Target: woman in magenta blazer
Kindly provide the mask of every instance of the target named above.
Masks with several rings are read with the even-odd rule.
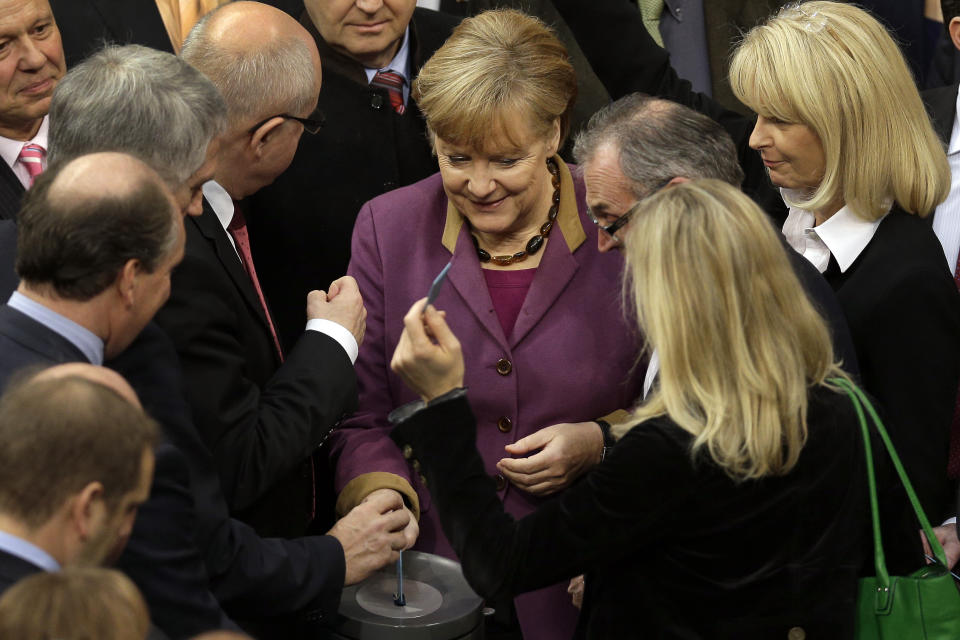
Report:
[[[356,364],[360,388],[360,410],[332,435],[339,512],[344,513],[377,491],[399,491],[420,521],[416,548],[455,558],[430,502],[430,492],[418,471],[389,438],[389,412],[416,398],[389,369],[389,360],[403,330],[403,316],[448,262],[453,263],[435,304],[445,310],[447,323],[463,340],[468,367],[465,378],[477,416],[477,448],[507,510],[517,518],[533,511],[545,496],[564,488],[602,457],[604,438],[597,420],[631,406],[639,395],[642,376],[634,373],[642,342],[633,325],[624,321],[619,297],[622,256],[597,253],[597,231],[586,211],[583,183],[556,154],[565,136],[577,83],[563,47],[541,22],[514,11],[494,11],[466,20],[420,72],[412,91],[427,119],[441,173],[368,202],[361,211],[355,225],[349,273],[358,280],[368,313],[366,337]],[[526,640],[571,637],[577,617],[563,582],[516,598],[515,613]],[[494,603],[501,614],[510,612],[510,603]]]

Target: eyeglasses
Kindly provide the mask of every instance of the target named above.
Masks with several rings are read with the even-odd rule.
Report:
[[[293,120],[302,124],[306,132],[310,134],[316,134],[325,125],[325,116],[319,108],[316,108],[308,117],[304,118],[299,117],[288,114],[278,114],[267,118],[258,123],[251,128],[247,133],[252,134],[270,120],[277,117]]]
[[[593,222],[599,229],[605,232],[617,243],[622,241],[615,234],[627,224],[634,213],[644,201],[669,185],[673,179],[672,177],[660,183],[632,205],[627,211],[611,223],[604,226],[588,207],[587,213]]]

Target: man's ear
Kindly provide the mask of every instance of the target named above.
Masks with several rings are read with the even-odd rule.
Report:
[[[135,302],[135,291],[137,282],[137,278],[141,270],[141,264],[139,260],[135,259],[129,259],[123,266],[118,273],[115,284],[118,294],[128,308],[132,307]]]
[[[104,508],[103,501],[104,487],[100,482],[95,481],[88,484],[77,494],[71,499],[69,511],[71,521],[80,540],[84,541],[90,536],[92,529],[92,523],[96,516],[96,510]]]
[[[948,31],[954,47],[960,50],[960,17],[953,17],[948,26]]]
[[[284,122],[284,118],[277,116],[269,119],[252,132],[248,147],[248,151],[258,158],[262,156],[265,147],[271,140],[273,135],[277,133],[279,128]]]

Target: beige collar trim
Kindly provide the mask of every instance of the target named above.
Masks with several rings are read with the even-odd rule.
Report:
[[[570,252],[575,251],[586,239],[586,234],[581,223],[575,195],[574,185],[570,169],[559,156],[555,156],[559,170],[561,181],[561,200],[557,220],[557,224],[561,230]],[[444,230],[442,237],[442,244],[452,254],[455,249],[460,232],[465,219],[448,199]]]

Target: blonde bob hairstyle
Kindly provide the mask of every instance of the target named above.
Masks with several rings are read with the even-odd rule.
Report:
[[[548,27],[538,19],[515,10],[492,10],[461,21],[446,42],[423,66],[413,84],[413,96],[425,117],[430,134],[455,144],[481,149],[498,133],[503,133],[513,142],[517,142],[517,121],[525,120],[537,137],[546,139],[559,123],[561,147],[569,131],[570,113],[577,94],[576,76],[565,48]]]
[[[951,176],[942,144],[936,136],[900,50],[882,25],[867,12],[849,4],[818,1],[791,4],[747,34],[731,59],[730,80],[734,93],[742,102],[764,118],[806,125],[820,138],[825,154],[825,171],[819,187],[798,205],[814,212],[839,201],[861,218],[875,221],[887,213],[893,200],[906,212],[926,217],[947,195]]]
[[[824,384],[826,377],[843,374],[835,363],[829,332],[823,320],[808,299],[769,220],[759,207],[735,187],[717,180],[702,180],[673,186],[637,204],[625,242],[626,272],[623,297],[636,312],[637,321],[660,358],[659,384],[633,414],[634,420],[614,431],[619,436],[644,420],[664,415],[694,436],[692,456],[705,451],[731,478],[747,479],[784,474],[793,468],[805,443],[808,386]]]
[[[55,638],[82,640],[145,640],[149,630],[149,615],[144,599],[131,580],[118,571],[99,567],[68,567],[58,572],[40,572],[25,578],[6,591],[0,599],[0,638],[15,638],[19,640],[49,640]]]

